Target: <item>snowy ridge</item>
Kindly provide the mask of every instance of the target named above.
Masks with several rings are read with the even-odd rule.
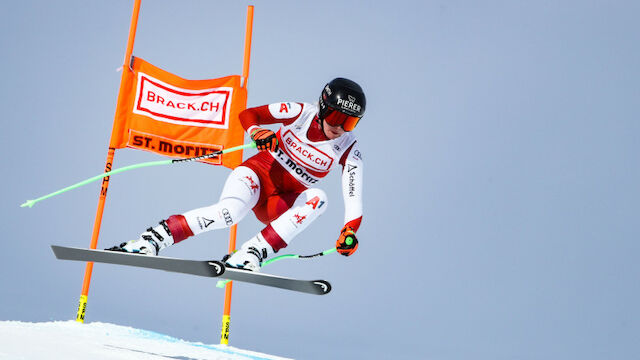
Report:
[[[116,359],[169,359],[192,360],[208,359],[231,360],[282,360],[287,358],[268,355],[223,345],[210,345],[185,341],[155,332],[98,322],[81,324],[74,321],[65,321],[38,323],[31,323],[16,321],[0,321],[0,359],[93,359],[97,360]]]

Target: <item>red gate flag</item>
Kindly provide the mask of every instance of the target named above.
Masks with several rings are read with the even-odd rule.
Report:
[[[243,144],[244,138],[244,131],[238,119],[239,113],[246,108],[247,96],[246,87],[240,87],[241,77],[237,75],[207,80],[186,80],[154,66],[140,58],[133,57],[132,71],[125,69],[119,95],[111,146],[115,148],[131,147],[173,157],[185,158],[203,155]],[[234,168],[242,162],[242,152],[232,152],[213,159],[202,160],[209,163]]]

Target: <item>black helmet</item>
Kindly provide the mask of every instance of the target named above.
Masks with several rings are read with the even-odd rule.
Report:
[[[337,126],[342,125],[346,131],[353,130],[358,121],[365,113],[366,99],[362,89],[358,84],[350,80],[343,78],[336,78],[326,84],[322,92],[319,101],[319,118],[327,120],[331,126]],[[330,121],[329,119],[334,118],[330,114],[336,111],[345,115],[338,117]]]

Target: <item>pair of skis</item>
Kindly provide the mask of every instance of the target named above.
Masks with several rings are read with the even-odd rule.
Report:
[[[331,291],[331,284],[324,280],[302,280],[255,272],[225,266],[222,262],[213,260],[206,261],[191,260],[154,256],[150,256],[120,252],[67,247],[52,245],[52,249],[56,257],[61,260],[89,261],[154,269],[207,277],[212,277],[256,284],[317,295],[324,295]]]

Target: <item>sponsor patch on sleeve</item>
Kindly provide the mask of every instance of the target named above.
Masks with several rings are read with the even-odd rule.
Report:
[[[292,102],[283,102],[279,103],[269,104],[269,110],[272,116],[277,119],[291,119],[299,116],[302,110],[302,106],[298,103]]]

